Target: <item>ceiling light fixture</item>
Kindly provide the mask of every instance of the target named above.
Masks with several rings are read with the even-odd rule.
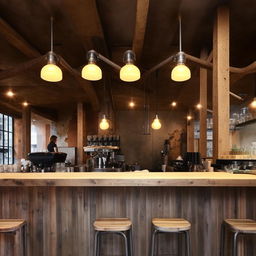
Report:
[[[47,63],[41,70],[40,75],[41,79],[42,79],[49,82],[58,82],[62,80],[63,78],[62,70],[56,65],[57,61],[57,57],[53,51],[53,17],[51,17],[51,49],[47,57]]]
[[[181,18],[179,15],[179,51],[176,56],[175,58],[176,60],[176,65],[173,69],[171,73],[171,79],[177,82],[181,82],[189,80],[191,78],[191,74],[190,70],[185,64],[186,60],[184,52],[182,50],[182,41],[181,22]]]
[[[159,130],[161,127],[162,126],[157,114],[156,113],[155,118],[152,123],[151,125],[152,129],[157,130]]]
[[[177,102],[173,101],[171,104],[172,107],[176,107],[177,106]]]
[[[199,102],[196,106],[196,107],[198,110],[202,109],[202,106]]]
[[[21,104],[25,107],[27,107],[29,105],[27,101],[25,101]]]
[[[141,76],[140,71],[138,67],[134,65],[134,63],[136,59],[134,51],[128,50],[124,53],[124,57],[123,60],[125,64],[120,70],[120,78],[122,81],[129,82],[133,82],[139,80]]]
[[[190,115],[188,115],[187,118],[188,121],[192,120],[192,116]]]
[[[129,107],[132,108],[136,107],[135,106],[135,101],[134,103],[133,99],[132,97],[129,103]]]
[[[6,96],[10,97],[14,97],[15,94],[14,93],[12,90],[8,90],[6,93]]]
[[[97,54],[94,50],[90,50],[87,55],[88,63],[88,64],[83,67],[81,75],[84,79],[91,81],[97,81],[101,79],[102,79],[102,71],[99,66],[96,65],[98,59]]]
[[[102,118],[100,123],[99,126],[101,130],[105,130],[109,129],[109,125],[110,127],[108,120],[107,120],[105,115],[103,115],[103,118]]]

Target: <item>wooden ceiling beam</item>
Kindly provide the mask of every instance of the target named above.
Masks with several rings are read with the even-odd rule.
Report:
[[[33,106],[31,108],[31,112],[32,112],[49,120],[56,122],[58,121],[58,116],[57,111],[56,111],[52,109],[39,107]]]
[[[136,55],[136,58],[139,63],[141,57],[144,44],[145,33],[146,31],[147,20],[149,8],[149,0],[137,0],[136,17],[135,31],[134,32],[133,44],[132,48]]]
[[[17,32],[5,21],[1,18],[0,19],[0,34],[12,45],[29,58],[35,58],[41,56],[40,52],[36,49],[28,42]]]

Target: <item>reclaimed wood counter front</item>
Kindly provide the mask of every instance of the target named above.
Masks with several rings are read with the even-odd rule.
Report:
[[[220,187],[224,186],[239,187],[256,187],[256,175],[250,174],[233,174],[222,172],[175,172],[158,173],[154,172],[149,173],[143,172],[94,172],[74,173],[61,172],[57,173],[0,173],[0,186],[58,186],[73,187],[77,186],[81,187],[127,187],[146,186],[153,187],[169,186],[176,187]]]
[[[220,237],[220,226],[224,218],[256,218],[256,175],[235,175],[224,173],[30,173],[0,173],[0,218],[25,218],[28,223],[28,238],[29,256],[93,256],[93,229],[92,224],[95,219],[101,217],[128,217],[132,220],[133,228],[135,256],[144,256],[149,254],[151,227],[151,219],[155,217],[179,217],[188,219],[192,223],[191,235],[193,256],[218,256]],[[159,235],[159,241],[158,256],[167,255],[177,255],[177,237],[170,235]],[[124,255],[122,250],[123,246],[120,240],[107,235],[103,240],[102,256],[119,256]],[[0,236],[0,256],[7,256],[20,255],[14,254],[12,236]],[[249,256],[256,255],[256,242],[253,246],[248,243],[246,247],[240,246],[240,256]]]

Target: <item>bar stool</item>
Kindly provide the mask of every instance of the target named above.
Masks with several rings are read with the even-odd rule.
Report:
[[[238,239],[238,235],[242,234],[245,235],[249,235],[256,234],[256,221],[255,221],[251,219],[225,219],[223,223],[221,229],[221,238],[220,255],[223,256],[225,252],[225,239],[226,231],[228,231],[232,232],[232,256],[237,256],[238,252],[237,251]]]
[[[0,233],[3,234],[11,233],[15,235],[17,231],[20,231],[20,233],[22,236],[22,244],[23,256],[26,256],[27,251],[26,244],[26,221],[21,219],[0,219]]]
[[[94,254],[95,256],[99,256],[100,254],[100,236],[104,234],[115,234],[120,235],[124,238],[125,246],[125,255],[127,256],[131,256],[133,255],[132,242],[132,222],[127,218],[103,218],[99,219],[96,219],[93,224],[95,232],[94,249]]]
[[[190,230],[191,226],[190,222],[184,219],[180,218],[153,218],[152,221],[152,231],[151,252],[151,256],[155,256],[155,242],[156,244],[155,238],[157,234],[162,233],[172,233],[183,234],[185,238],[186,242],[186,255],[188,256],[192,255],[190,253]]]

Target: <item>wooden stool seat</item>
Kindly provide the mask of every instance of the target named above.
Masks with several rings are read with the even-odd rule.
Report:
[[[191,226],[190,222],[184,219],[180,218],[153,218],[152,223],[155,229],[156,229],[163,232],[175,232],[186,231],[190,229],[191,227]]]
[[[0,219],[0,233],[15,232],[21,228],[26,224],[26,221],[21,219]]]
[[[251,219],[226,219],[224,222],[227,226],[235,232],[244,233],[256,234],[256,221],[255,221]]]
[[[128,218],[103,218],[99,219],[96,219],[93,224],[95,230],[98,231],[107,231],[111,232],[122,231],[127,231],[131,229],[132,223]]]

